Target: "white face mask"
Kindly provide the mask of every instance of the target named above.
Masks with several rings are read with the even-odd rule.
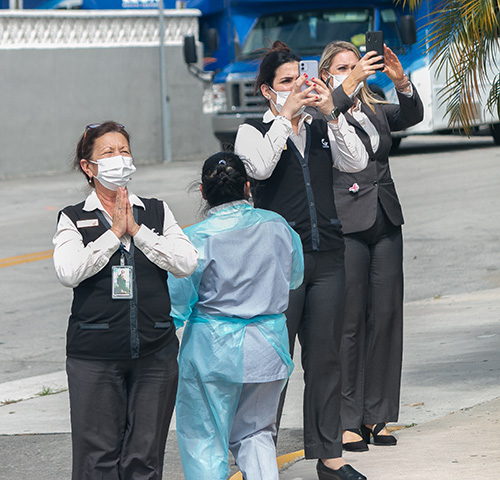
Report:
[[[340,86],[345,80],[348,76],[349,75],[334,75],[330,73],[328,73],[329,78],[331,78],[331,82],[330,83],[332,90],[334,90]],[[355,90],[351,95],[356,96],[362,88],[363,84],[361,81],[357,86]]]
[[[119,187],[124,187],[127,185],[136,169],[133,163],[133,158],[119,155],[114,157],[108,157],[100,159],[97,162],[91,161],[90,162],[98,165],[98,172],[96,176],[97,180],[106,188],[113,191],[117,191]]]
[[[271,101],[278,113],[280,113],[282,108],[283,107],[291,92],[289,91],[276,91],[271,87],[269,86],[270,90],[275,93],[277,97],[276,102],[276,104],[270,97],[269,100]],[[299,110],[299,111],[294,114],[292,118],[294,118],[301,115],[304,111],[306,107],[302,106]]]

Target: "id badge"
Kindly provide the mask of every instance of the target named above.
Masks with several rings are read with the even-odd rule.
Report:
[[[112,266],[112,299],[133,299],[133,266]]]

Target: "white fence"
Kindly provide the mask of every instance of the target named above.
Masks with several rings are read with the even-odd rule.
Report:
[[[0,48],[23,48],[76,47],[81,48],[98,46],[159,46],[159,20],[158,11],[152,10],[107,10],[94,11],[90,10],[53,10],[13,11],[0,11]],[[183,35],[198,35],[198,10],[166,10],[165,23],[165,45],[182,45]]]

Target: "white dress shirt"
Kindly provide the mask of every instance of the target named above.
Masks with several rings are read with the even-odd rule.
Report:
[[[291,122],[283,116],[275,116],[269,108],[265,113],[263,119],[264,123],[274,121],[268,132],[263,136],[261,132],[249,124],[240,125],[235,143],[235,153],[248,162],[252,171],[249,171],[250,176],[258,180],[264,180],[271,176],[286,146],[286,142],[289,137],[303,157],[304,156],[307,135],[304,123],[312,123],[312,116],[306,113],[302,114],[299,122],[298,135],[294,132]],[[366,168],[368,161],[368,154],[363,144],[355,132],[354,127],[350,126],[341,113],[336,124],[328,121],[328,135],[331,151],[333,166],[341,171],[348,172],[357,172]]]
[[[62,213],[57,226],[57,230],[53,238],[54,250],[53,258],[57,277],[63,285],[72,288],[76,287],[84,280],[98,273],[109,261],[111,257],[119,248],[121,242],[126,250],[130,251],[131,237],[128,233],[119,239],[110,229],[93,242],[84,245],[82,236],[74,223],[70,220],[68,216]],[[134,245],[141,250],[148,259],[159,267],[171,273],[176,277],[183,277],[188,276],[196,269],[199,254],[177,223],[168,206],[163,201],[164,213],[164,221],[163,232],[159,233],[155,232],[144,225],[140,225],[138,232],[134,237]],[[86,199],[83,210],[88,211],[100,210],[112,227],[112,218],[104,209],[94,190]],[[133,193],[129,192],[128,196],[131,206],[145,207],[144,203]]]

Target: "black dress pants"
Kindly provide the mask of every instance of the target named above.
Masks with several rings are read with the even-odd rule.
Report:
[[[345,235],[346,295],[344,329],[341,348],[342,378],[342,408],[341,412],[343,429],[358,428],[363,424],[372,424],[397,421],[399,412],[401,371],[402,365],[403,303],[403,247],[401,227],[390,224],[379,203],[376,223],[367,231]]]
[[[303,406],[304,412],[304,445],[306,458],[334,458],[342,456],[342,435],[340,419],[341,385],[340,347],[342,330],[345,281],[343,247],[335,251],[304,253],[304,282],[298,289],[290,292],[290,302],[286,313],[291,355],[293,355],[295,340],[297,333],[301,346],[301,358],[305,382]]]
[[[178,369],[177,363],[178,341],[175,336],[162,350],[143,358],[117,361],[111,360],[90,360],[67,357],[67,369],[70,399],[73,460],[72,480],[160,480],[162,476],[165,447],[169,427],[174,407],[177,389]]]

